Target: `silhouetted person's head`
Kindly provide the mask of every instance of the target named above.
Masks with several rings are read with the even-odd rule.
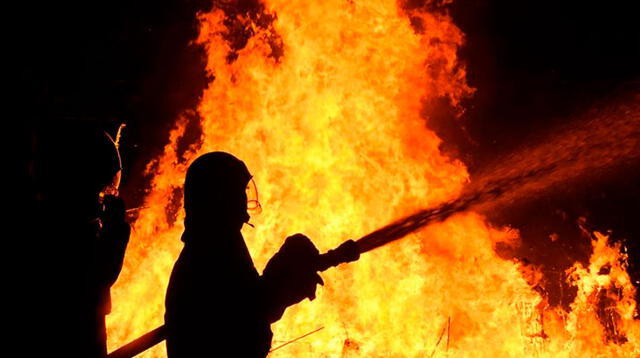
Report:
[[[34,162],[34,171],[39,201],[58,207],[70,216],[78,216],[95,217],[99,206],[99,194],[107,187],[119,183],[121,164],[119,153],[117,148],[111,137],[96,123],[88,120],[65,120],[47,124],[41,127],[36,140],[36,154]]]
[[[247,210],[247,186],[252,177],[244,163],[229,153],[221,152],[211,152],[201,156],[194,161],[189,168],[186,175],[184,190],[184,204],[186,212],[186,226],[200,225],[214,226],[220,230],[233,231],[239,231],[244,223],[249,221]]]

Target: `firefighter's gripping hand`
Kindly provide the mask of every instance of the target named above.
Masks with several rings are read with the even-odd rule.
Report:
[[[108,195],[104,197],[102,204],[104,208],[103,212],[100,215],[100,220],[102,227],[103,236],[120,241],[125,242],[127,241],[130,233],[130,227],[125,218],[126,214],[124,201],[120,198],[112,195]]]
[[[103,200],[104,211],[101,216],[102,222],[107,225],[110,224],[120,223],[125,221],[125,213],[126,213],[124,201],[120,198],[112,195],[106,195]]]
[[[287,238],[285,242],[278,252],[269,261],[263,272],[263,279],[267,285],[269,290],[273,290],[274,295],[280,305],[289,306],[299,302],[306,298],[313,300],[316,296],[316,288],[318,284],[323,285],[324,283],[317,272],[317,267],[316,263],[319,256],[319,251],[307,236],[300,234],[296,234]]]

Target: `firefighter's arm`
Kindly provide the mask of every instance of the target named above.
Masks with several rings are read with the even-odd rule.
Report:
[[[264,293],[265,308],[270,322],[274,322],[280,319],[286,308],[307,298],[311,300],[315,299],[315,292],[318,284],[322,285],[323,281],[317,272],[317,261],[319,252],[308,238],[300,233],[287,238],[278,252],[268,262],[261,277],[261,286]]]
[[[122,199],[114,196],[106,196],[103,203],[105,207],[103,215],[101,217],[102,228],[100,232],[100,241],[99,250],[101,281],[110,287],[116,280],[122,268],[124,257],[130,234],[130,226],[125,220],[125,207]]]

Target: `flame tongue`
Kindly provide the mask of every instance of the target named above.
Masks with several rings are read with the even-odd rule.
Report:
[[[204,94],[199,109],[203,132],[200,144],[179,158],[176,149],[187,120],[179,120],[163,155],[148,167],[154,172],[153,188],[136,223],[124,269],[114,291],[114,311],[109,317],[109,336],[112,349],[162,323],[164,290],[174,261],[180,249],[183,212],[168,216],[166,208],[180,203],[169,200],[182,185],[187,164],[204,151],[227,150],[245,161],[259,186],[263,213],[253,219],[257,227],[244,235],[259,270],[290,233],[305,232],[323,252],[348,239],[359,237],[394,219],[456,198],[469,178],[463,164],[439,153],[440,140],[425,125],[421,113],[428,113],[424,100],[444,96],[456,107],[460,99],[471,92],[455,54],[464,37],[448,16],[426,12],[403,12],[394,1],[364,2],[329,0],[317,2],[270,1],[265,4],[266,17],[234,15],[251,35],[244,47],[229,44],[234,35],[225,26],[225,13],[216,9],[203,16],[199,42],[208,48],[208,69],[216,77]],[[517,233],[490,228],[478,214],[466,213],[449,219],[407,239],[363,256],[357,263],[325,272],[325,284],[314,303],[304,302],[289,309],[281,321],[273,325],[275,346],[322,326],[324,330],[277,351],[271,356],[312,357],[402,357],[446,355],[460,357],[547,356],[552,357],[605,356],[638,349],[638,328],[630,323],[626,331],[631,339],[624,345],[588,344],[558,318],[556,336],[543,339],[539,310],[542,299],[527,283],[516,264],[500,259],[492,249],[496,242],[515,243]],[[164,357],[164,347],[157,347],[146,356]]]

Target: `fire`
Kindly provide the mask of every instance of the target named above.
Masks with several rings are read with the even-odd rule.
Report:
[[[258,186],[264,213],[251,219],[256,229],[246,228],[244,235],[259,272],[289,234],[305,232],[323,252],[350,238],[357,238],[403,215],[456,198],[469,180],[464,164],[439,152],[440,139],[424,125],[424,99],[446,97],[455,108],[472,91],[466,84],[464,71],[455,54],[465,37],[446,14],[401,9],[396,1],[362,2],[329,0],[318,2],[269,0],[263,11],[271,16],[259,18],[235,14],[234,20],[253,33],[242,50],[231,46],[223,12],[217,9],[202,15],[199,42],[208,48],[208,69],[215,78],[205,92],[198,110],[202,129],[201,140],[182,154],[177,149],[188,120],[179,118],[163,154],[147,167],[153,178],[152,189],[136,222],[122,273],[113,291],[113,313],[107,317],[110,351],[163,323],[164,294],[171,269],[181,247],[182,219],[180,190],[188,164],[201,153],[216,150],[229,151],[246,162]],[[499,258],[493,248],[498,243],[517,245],[517,231],[491,227],[481,215],[469,211],[388,246],[363,255],[360,261],[322,273],[326,283],[315,300],[289,308],[282,320],[273,325],[275,346],[319,328],[323,330],[270,354],[275,357],[410,357],[417,356],[496,357],[513,356],[574,357],[578,356],[635,357],[640,351],[640,327],[631,317],[633,287],[620,261],[620,248],[608,246],[603,235],[594,242],[595,252],[589,267],[575,266],[569,276],[580,291],[570,314],[544,308],[544,298],[531,288],[519,263]],[[601,292],[609,299],[608,311],[620,340],[616,341],[594,308]],[[165,357],[164,344],[144,353],[146,357]],[[603,259],[611,266],[608,275],[598,275]]]

